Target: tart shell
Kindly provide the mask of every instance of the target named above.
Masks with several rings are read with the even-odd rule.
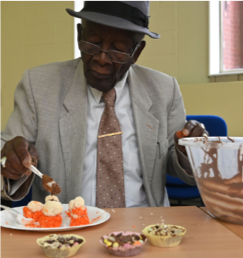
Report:
[[[136,232],[122,231],[116,231],[118,232],[113,232],[109,234],[105,235],[100,239],[100,243],[106,248],[109,253],[115,256],[127,257],[134,256],[140,253],[141,252],[144,245],[147,241],[147,237],[145,237],[144,242],[139,245],[131,246],[131,245],[128,247],[121,246],[117,247],[109,247],[101,240],[107,238],[112,234],[117,235],[121,233],[125,236],[131,235],[134,234],[140,236],[141,234]]]
[[[144,228],[142,232],[148,239],[150,243],[154,246],[159,247],[174,247],[179,245],[182,239],[186,232],[186,229],[183,227],[175,225],[166,225],[169,226],[177,226],[175,227],[185,230],[175,236],[167,235],[169,236],[156,236],[149,233],[148,230],[152,227],[156,226],[158,224],[153,224],[155,225],[150,225]]]
[[[52,258],[62,258],[74,256],[78,251],[82,245],[86,242],[84,238],[81,236],[73,234],[68,234],[64,235],[61,235],[65,238],[69,238],[73,236],[77,238],[78,239],[82,239],[83,241],[83,242],[77,245],[67,248],[66,246],[62,246],[59,250],[58,248],[44,247],[41,243],[49,239],[50,238],[49,235],[44,237],[40,238],[37,239],[37,243],[43,251],[46,256]]]

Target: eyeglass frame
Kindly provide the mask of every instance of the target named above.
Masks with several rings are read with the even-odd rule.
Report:
[[[101,49],[100,50],[98,53],[93,55],[82,50],[81,51],[89,55],[93,56],[98,55],[102,52],[108,53],[107,54],[107,56],[109,60],[115,63],[118,63],[123,64],[127,63],[129,59],[131,59],[135,53],[138,47],[140,46],[141,42],[141,41],[137,43],[134,49],[130,55],[128,53],[120,51],[112,50],[105,50],[100,47],[99,46],[84,40],[80,40],[78,43],[82,42],[81,41],[89,44],[96,47],[97,48]],[[124,54],[128,56],[128,60],[127,61],[123,62],[115,61],[111,60],[111,58],[109,56],[110,51]]]

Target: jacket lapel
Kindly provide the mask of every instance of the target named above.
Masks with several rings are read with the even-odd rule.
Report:
[[[59,124],[61,139],[62,150],[64,159],[64,163],[66,176],[66,190],[67,194],[66,198],[69,200],[74,199],[75,197],[80,195],[80,184],[82,179],[83,169],[83,162],[85,151],[86,134],[87,116],[87,88],[85,79],[83,73],[82,61],[80,60],[76,68],[71,86],[63,102],[64,108],[61,115],[61,119],[59,120]]]
[[[144,87],[143,83],[138,77],[132,67],[131,67],[129,71],[128,81],[130,89],[131,99],[132,101],[134,118],[136,130],[138,144],[140,160],[141,165],[143,174],[144,186],[148,189],[151,184],[156,154],[157,142],[158,131],[159,125],[159,121],[150,113],[150,109],[152,106],[152,102]],[[150,196],[150,203],[152,206],[153,201],[151,196],[146,195],[149,199]]]

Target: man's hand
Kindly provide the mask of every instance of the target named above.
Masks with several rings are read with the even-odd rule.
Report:
[[[182,152],[186,155],[186,150],[184,146],[178,145],[178,141],[180,138],[187,137],[197,137],[208,136],[209,134],[206,130],[203,124],[195,120],[189,120],[187,122],[182,130],[175,133],[174,136],[175,146]]]
[[[29,168],[31,164],[37,165],[38,157],[38,153],[34,146],[29,143],[26,139],[20,136],[18,136],[13,139],[5,143],[1,152],[1,158],[6,157],[7,159],[4,167],[1,168],[1,175],[2,175],[7,178],[11,179],[16,180],[20,178],[25,175],[29,176],[32,173]]]

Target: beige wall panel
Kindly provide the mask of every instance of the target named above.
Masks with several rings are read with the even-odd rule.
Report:
[[[158,1],[160,6],[160,8],[165,9],[165,8],[174,7],[175,8],[176,7],[176,3],[178,2],[175,1]]]
[[[1,119],[2,129],[4,127],[9,116],[13,109],[13,98],[16,84],[20,79],[22,75],[22,71],[24,70],[24,36],[23,32],[24,24],[23,13],[24,7],[22,2],[1,2]],[[12,12],[4,12],[6,6]]]
[[[56,33],[56,42],[57,44],[64,43],[70,43],[70,38],[71,40],[74,34],[73,32],[74,30],[74,24],[73,19],[69,19],[71,20],[68,22],[60,22],[55,25]],[[73,40],[74,42],[74,39]]]
[[[166,67],[166,71],[160,70],[162,72],[176,75],[178,82],[182,84],[191,83],[206,83],[210,81],[208,77],[208,2],[204,1],[174,1],[170,2],[166,1],[152,1],[150,9],[150,23],[149,27],[151,31],[155,31],[161,35],[160,40],[153,39],[146,37],[147,45],[143,53],[142,52],[143,57],[137,63],[143,65],[153,68],[158,67],[164,68],[164,65],[152,64],[154,66],[151,66],[151,59],[155,54],[160,57],[160,55],[169,55],[173,54],[176,60],[175,67],[172,67],[172,70],[168,71],[169,66]]]
[[[241,115],[243,107],[242,99],[243,93],[243,82],[229,82],[227,83],[216,83],[198,84],[182,85],[180,86],[184,101],[186,112],[188,115],[197,114],[206,114],[217,115],[221,117],[226,121],[228,128],[228,136],[243,136],[243,120],[241,119]]]
[[[38,46],[25,46],[24,49],[25,50],[24,55],[24,70],[41,65],[42,64],[44,64],[41,61],[41,50],[40,46],[36,45]]]
[[[147,59],[145,61],[142,56],[140,59],[140,64],[141,64],[146,67],[157,70],[158,71],[163,71],[163,73],[165,73],[171,76],[176,77],[177,73],[176,68],[176,59],[175,55],[163,55],[165,56],[145,58]]]
[[[41,46],[41,52],[40,50],[41,56],[41,63],[44,64],[54,62],[56,62],[52,60],[60,61],[65,61],[73,59],[73,50],[72,48],[73,44],[69,43],[56,44],[46,45]],[[48,51],[52,51],[52,55],[50,56],[44,54]],[[66,50],[63,54],[63,49],[67,49]],[[60,57],[61,55],[61,59]]]
[[[243,75],[241,75],[243,74],[239,75],[238,79],[239,81],[243,81]]]
[[[163,31],[168,31],[177,29],[176,28],[176,6],[175,2],[169,2],[165,4],[164,4],[160,1],[154,1],[150,2],[150,16],[149,23],[150,21],[149,28],[150,30],[159,33]]]
[[[183,84],[188,83],[188,84],[195,83],[205,83],[209,82],[208,75],[208,2],[204,1],[181,1],[177,2],[177,6],[178,30],[177,28],[178,36],[178,79],[179,83]]]
[[[177,48],[176,37],[176,32],[174,31],[168,31],[164,32],[160,32],[161,38],[160,40],[159,38],[160,44],[160,46],[158,54],[161,55],[168,55],[177,54],[176,52]]]
[[[18,1],[13,2],[7,1],[1,3],[1,129],[4,129],[8,119],[13,109],[13,95],[16,87],[22,76],[23,72],[27,69],[50,62],[63,61],[72,59],[74,55],[74,19],[66,13],[65,9],[69,8],[73,9],[74,5],[72,1]]]
[[[41,22],[41,15],[43,15],[42,11],[41,13],[40,5],[41,3],[36,4],[36,2],[34,1],[25,1],[27,2],[23,2],[24,10],[24,25],[27,26],[33,25],[31,26],[39,25]]]
[[[67,8],[74,9],[74,3],[71,1],[57,1],[55,4],[55,1],[40,1],[39,3],[40,7],[40,11],[42,15],[41,14],[41,18],[40,22],[43,23],[56,23],[63,22],[61,21],[67,22],[73,19],[73,17],[68,14],[65,9]]]
[[[215,82],[216,82],[216,77],[214,76],[210,77],[209,76],[209,81],[210,83]]]
[[[161,39],[152,40],[147,36],[145,36],[144,40],[146,41],[146,45],[142,53],[137,62],[138,64],[143,65],[140,62],[140,58],[142,57],[146,62],[146,58],[155,57],[157,57],[159,54],[161,47]]]
[[[146,41],[146,45],[141,55],[143,59],[149,57],[158,57],[162,55],[169,55],[176,54],[176,35],[175,31],[169,31],[165,32],[162,32],[160,33],[161,37],[160,39],[152,40],[148,37],[146,36],[144,40]],[[142,64],[140,63],[140,59],[139,58],[138,64]]]
[[[222,76],[216,76],[216,78],[215,76],[216,82],[227,82],[234,81],[238,81],[238,75],[224,75]]]

